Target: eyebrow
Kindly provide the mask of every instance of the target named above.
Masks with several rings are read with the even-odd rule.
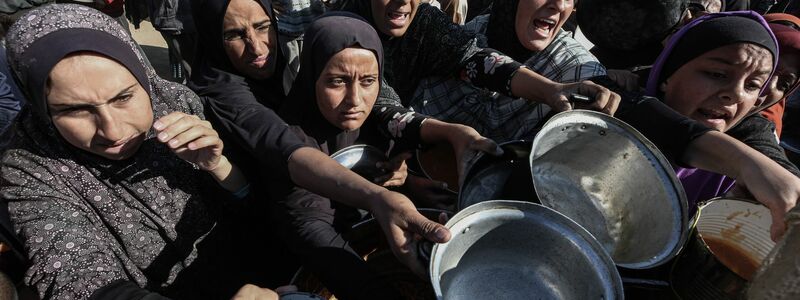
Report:
[[[730,66],[735,66],[736,64],[737,63],[733,63],[728,60],[718,57],[711,57],[706,59],[708,59],[708,60]],[[759,72],[759,76],[761,74],[770,74],[772,69],[772,64],[768,67],[763,69],[756,70],[756,72]]]
[[[100,105],[88,104],[82,103],[84,104],[50,104],[49,106],[53,108],[58,110],[69,109],[73,109],[77,108],[78,109],[95,107]],[[135,83],[123,89],[114,96],[106,101],[107,102],[115,101],[124,97],[128,94],[132,92],[137,83]]]
[[[225,35],[233,33],[241,33],[245,31],[246,30],[242,27],[237,27],[229,29],[223,31],[223,35]],[[259,27],[267,23],[271,23],[271,19],[268,18],[263,20],[252,23],[253,27]]]

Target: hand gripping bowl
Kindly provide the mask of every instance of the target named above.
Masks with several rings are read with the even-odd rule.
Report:
[[[618,266],[633,269],[646,269],[661,265],[677,255],[688,236],[687,203],[684,191],[671,166],[655,146],[634,129],[620,120],[601,113],[581,110],[573,110],[556,115],[548,121],[534,139],[530,157],[532,176],[537,195],[542,204],[567,216],[588,230],[609,252]]]
[[[611,259],[599,243],[582,227],[558,212],[537,204],[519,201],[495,200],[475,204],[457,213],[446,225],[453,235],[448,243],[433,245],[430,263],[430,277],[437,299],[620,299],[624,298],[621,280]]]

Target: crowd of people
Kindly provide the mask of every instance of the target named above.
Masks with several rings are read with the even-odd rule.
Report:
[[[677,0],[665,6],[662,1],[548,0],[441,1],[417,0],[203,0],[125,1],[124,6],[135,25],[145,10],[169,43],[176,70],[171,81],[159,77],[128,30],[121,1],[16,1],[0,6],[0,121],[2,156],[0,167],[1,299],[5,272],[23,296],[48,299],[277,299],[276,289],[286,284],[301,264],[340,299],[397,299],[400,294],[361,259],[343,233],[370,214],[377,221],[397,259],[420,277],[427,271],[418,258],[417,241],[447,242],[451,235],[445,226],[420,214],[416,208],[453,206],[444,184],[409,173],[408,161],[416,150],[444,143],[453,149],[459,179],[476,154],[502,155],[498,143],[533,138],[543,123],[555,113],[576,109],[596,110],[617,117],[641,131],[671,161],[688,197],[691,215],[702,201],[727,194],[754,199],[771,210],[773,240],[782,239],[800,194],[800,170],[796,167],[799,105],[792,95],[800,82],[800,19],[796,17],[798,1]],[[368,144],[388,153],[388,160],[377,164],[384,174],[367,179],[332,160],[330,154],[356,144]],[[576,39],[581,27],[595,47]],[[590,101],[573,101],[575,94],[588,96]],[[637,11],[654,17],[642,21]],[[629,28],[650,22],[647,28]]]

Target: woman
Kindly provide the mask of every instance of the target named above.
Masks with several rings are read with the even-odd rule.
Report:
[[[194,6],[196,19],[207,20],[198,25],[200,34],[198,64],[190,85],[203,99],[206,114],[227,143],[231,159],[239,165],[246,166],[245,171],[249,178],[290,178],[293,183],[310,191],[350,206],[366,209],[374,214],[387,234],[391,247],[404,263],[422,271],[413,252],[402,249],[411,248],[415,233],[438,243],[449,240],[449,232],[441,225],[424,218],[407,198],[378,185],[373,184],[344,168],[320,151],[304,145],[275,113],[285,100],[280,85],[281,51],[274,44],[276,32],[269,3],[255,0],[206,0]],[[404,142],[419,139],[424,118],[401,106],[383,106],[377,112],[379,131],[385,136],[396,140],[397,148],[414,147],[413,143]],[[471,134],[453,134],[448,128],[454,127],[440,122],[427,122],[434,136],[431,140],[448,140],[458,138],[454,148],[463,150],[458,155],[466,157],[477,149],[489,149],[492,144]],[[383,185],[400,184],[395,176],[404,172],[392,172],[393,176],[384,178]],[[381,97],[393,97],[394,92],[387,86],[381,85]],[[283,183],[257,184],[256,189],[282,185]],[[394,169],[401,170],[404,164],[394,163]],[[469,133],[466,128],[456,127],[462,133]]]
[[[331,15],[324,15],[312,23],[305,34],[306,48],[301,55],[301,68],[281,115],[307,144],[329,154],[356,143],[379,142],[383,139],[369,123],[377,120],[368,118],[379,93],[383,52],[377,34],[369,25],[355,15],[339,13]],[[275,214],[282,224],[280,228],[293,251],[298,254],[302,261],[337,297],[345,299],[392,299],[397,297],[397,292],[375,274],[351,248],[341,234],[360,219],[360,214],[352,208],[305,191],[289,184],[276,198],[280,204]]]
[[[763,16],[769,23],[772,30],[775,34],[780,46],[780,56],[778,64],[778,69],[767,91],[765,100],[762,106],[766,108],[760,114],[775,124],[775,132],[778,137],[781,137],[782,125],[782,119],[786,104],[786,100],[796,89],[798,85],[800,76],[800,19],[790,14],[776,13]]]
[[[647,94],[664,99],[664,103],[680,113],[711,128],[724,133],[732,129],[760,105],[759,96],[769,81],[777,63],[777,45],[771,32],[760,16],[752,13],[722,13],[706,15],[690,23],[673,36],[650,73],[647,88]],[[695,169],[677,168],[677,174],[683,183],[692,209],[700,201],[723,195],[733,186],[735,176],[731,177]]]
[[[18,234],[24,243],[31,264],[24,281],[42,298],[103,299],[225,298],[235,296],[260,296],[276,299],[277,294],[246,283],[268,284],[270,280],[266,258],[273,253],[264,241],[263,223],[251,222],[261,216],[246,202],[247,181],[222,153],[223,144],[208,123],[196,116],[201,114],[199,99],[186,88],[159,78],[125,30],[109,17],[87,7],[75,5],[50,5],[33,10],[13,26],[8,35],[9,57],[12,69],[29,101],[15,127],[15,141],[3,155],[1,191]]]
[[[564,83],[573,83],[606,74],[606,70],[592,54],[570,36],[562,27],[574,10],[574,2],[557,0],[504,0],[494,2],[491,12],[477,17],[463,27],[467,30],[477,34],[479,46],[493,48],[524,64],[529,69],[555,82]],[[468,125],[491,138],[500,141],[520,139],[532,139],[540,122],[550,113],[550,107],[541,103],[531,104],[523,98],[513,98],[476,87],[460,79],[449,76],[428,78],[421,81],[410,103],[416,111],[447,121]],[[529,24],[537,24],[545,29],[539,29]]]
[[[386,55],[386,80],[398,93],[403,105],[408,106],[421,79],[434,76],[448,77],[459,74],[463,78],[478,87],[548,105],[557,112],[573,108],[566,97],[575,92],[593,97],[596,101],[586,107],[611,114],[615,111],[619,102],[619,97],[606,89],[590,82],[567,84],[556,83],[524,67],[518,62],[495,49],[478,47],[473,33],[466,31],[451,22],[449,18],[439,10],[427,4],[420,4],[419,0],[372,0],[368,1],[345,1],[341,9],[355,13],[368,20],[379,33],[383,42]],[[531,28],[530,35],[550,35],[555,32],[550,30],[552,24],[541,25],[536,29]]]

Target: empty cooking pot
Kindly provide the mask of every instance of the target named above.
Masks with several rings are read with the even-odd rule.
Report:
[[[679,252],[688,234],[687,203],[685,193],[670,164],[654,145],[633,128],[621,121],[603,113],[581,110],[574,110],[556,115],[548,121],[534,139],[530,157],[532,177],[538,198],[542,204],[567,216],[588,230],[609,252],[617,265],[632,269],[648,269],[664,263],[672,258]]]
[[[446,225],[450,230],[453,238],[447,243],[434,245],[431,256],[430,267],[431,282],[438,299],[623,299],[621,280],[611,259],[599,243],[582,227],[565,216],[553,210],[537,204],[521,201],[493,200],[475,204],[457,213]]]

